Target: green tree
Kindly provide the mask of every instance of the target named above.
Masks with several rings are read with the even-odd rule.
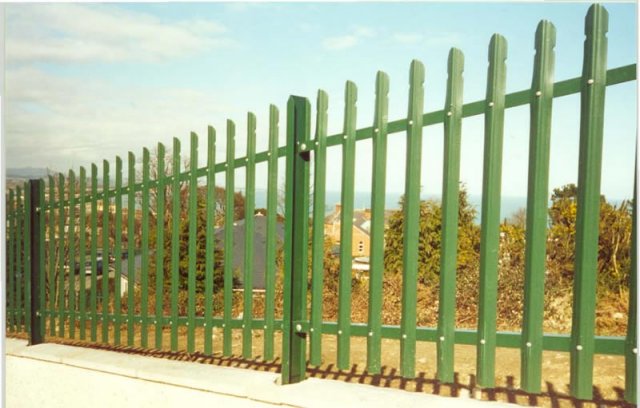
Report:
[[[224,219],[226,211],[226,191],[225,187],[215,186],[215,202],[216,209],[215,213],[216,225],[220,226],[224,225]],[[234,192],[234,222],[245,218],[245,198],[242,192]],[[201,187],[198,194],[206,196],[206,187]]]
[[[431,200],[423,200],[420,204],[420,214],[419,219],[420,225],[418,251],[419,260],[418,267],[418,278],[422,283],[436,282],[439,275],[442,220],[441,203]],[[479,244],[479,229],[474,221],[476,214],[475,208],[470,204],[465,187],[461,186],[459,196],[458,263],[458,269],[468,269],[473,268],[477,265]],[[402,268],[404,208],[404,197],[400,197],[400,210],[395,212],[389,219],[385,234],[385,252],[384,261],[386,272],[400,272]]]
[[[206,250],[206,187],[198,188],[197,201],[196,256],[196,293],[204,293],[205,288]],[[179,290],[188,290],[189,251],[189,233],[190,223],[186,214],[180,217],[179,234]],[[166,288],[171,285],[172,245],[172,227],[171,216],[165,218],[163,247],[164,253],[162,269],[164,284]],[[224,281],[224,251],[216,239],[213,252],[214,260],[214,294],[223,289]],[[151,280],[155,280],[155,256],[152,255],[150,272],[153,276]],[[155,229],[150,236],[151,246],[155,248],[156,236]],[[184,202],[187,203],[188,194],[184,196]]]

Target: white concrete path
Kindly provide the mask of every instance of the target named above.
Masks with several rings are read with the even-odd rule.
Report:
[[[276,384],[279,374],[205,364],[179,361],[108,351],[54,344],[44,344],[28,347],[26,341],[6,338],[6,407],[34,408],[39,407],[57,408],[88,407],[177,407],[186,406],[249,407],[287,406],[304,407],[377,407],[383,408],[400,407],[505,407],[514,405],[469,399],[444,397],[372,386],[311,378],[297,384],[284,386]]]

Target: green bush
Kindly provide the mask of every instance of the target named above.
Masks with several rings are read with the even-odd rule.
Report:
[[[420,224],[418,250],[419,261],[418,266],[418,280],[423,283],[437,283],[440,269],[440,246],[442,230],[441,209],[440,203],[432,200],[422,200],[420,204],[420,211],[419,220]],[[458,254],[457,261],[458,270],[466,270],[477,267],[479,246],[479,227],[473,222],[477,212],[469,202],[466,190],[462,185],[459,194]],[[402,272],[404,205],[404,196],[400,201],[400,210],[395,212],[389,219],[385,234],[385,247],[384,264],[387,272]]]

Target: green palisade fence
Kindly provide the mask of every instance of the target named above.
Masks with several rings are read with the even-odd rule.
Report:
[[[214,127],[208,126],[207,173],[207,193],[206,216],[206,248],[205,295],[204,350],[205,354],[212,355],[213,315],[213,305],[214,253],[215,240],[214,231],[215,205],[215,133]],[[161,310],[160,306],[157,310]]]
[[[480,260],[479,303],[478,319],[477,360],[476,368],[478,384],[483,387],[493,387],[494,383],[496,336],[497,285],[500,212],[500,195],[502,164],[502,154],[506,69],[507,43],[502,36],[496,34],[492,37],[489,49],[489,66],[484,121],[485,138],[484,143],[483,179],[481,217]]]
[[[338,330],[337,365],[339,369],[345,370],[350,368],[351,296],[352,274],[351,266],[352,262],[352,243],[354,200],[355,145],[357,88],[353,82],[348,81],[346,85],[345,98],[344,131],[342,146],[342,172],[340,236],[340,264],[338,301],[339,305],[338,318]]]
[[[571,393],[578,398],[590,399],[592,395],[593,366],[598,246],[600,199],[600,186],[604,116],[604,105],[606,74],[606,60],[608,20],[608,13],[601,6],[593,6],[589,11],[586,19],[583,72],[581,84],[580,152],[579,157],[576,229],[575,270],[571,341]]]
[[[118,260],[122,259],[122,180],[123,176],[122,169],[122,159],[117,155],[115,170],[115,190],[116,194],[115,201],[115,220],[114,258]],[[114,324],[114,343],[117,347],[121,344],[122,306],[121,290],[122,262],[115,262],[114,295],[114,316],[113,320]]]
[[[425,76],[425,71],[421,62],[414,60],[411,64],[410,73],[409,110],[407,122],[407,128],[404,217],[403,228],[403,265],[402,304],[400,352],[400,372],[403,377],[411,378],[415,377],[416,325],[417,285],[420,203],[420,181],[422,146],[422,117],[424,93],[423,85]]]
[[[278,132],[279,112],[276,106],[271,105],[269,109],[269,142],[267,154],[268,167],[267,206],[267,236],[265,266],[266,264],[265,277],[265,313],[264,336],[264,358],[269,360],[273,359],[274,351],[275,302],[276,264],[276,242],[275,238],[276,234],[277,201],[278,153]]]
[[[536,52],[531,92],[531,120],[530,131],[528,193],[527,212],[525,268],[525,293],[523,323],[523,343],[521,349],[521,366],[522,388],[529,392],[538,393],[541,389],[543,316],[544,308],[544,280],[546,253],[547,200],[548,192],[549,167],[553,81],[555,34],[555,28],[551,23],[544,21],[538,25],[535,42]]]
[[[174,137],[171,150],[160,143],[154,153],[144,148],[140,164],[129,151],[126,173],[120,156],[115,159],[114,174],[110,174],[111,163],[103,160],[101,176],[97,166],[54,176],[15,187],[7,193],[7,299],[7,332],[28,334],[32,345],[57,337],[110,344],[183,351],[254,359],[253,334],[263,335],[262,359],[274,361],[278,343],[283,384],[304,380],[307,364],[321,366],[327,340],[335,338],[337,369],[352,370],[351,338],[363,337],[366,342],[366,368],[369,375],[382,373],[382,339],[392,339],[400,345],[400,375],[407,379],[416,377],[417,342],[435,342],[438,357],[432,363],[440,383],[454,382],[456,345],[476,346],[476,385],[487,388],[495,386],[495,365],[502,347],[520,350],[520,387],[531,394],[542,392],[542,351],[569,352],[570,394],[579,399],[593,398],[595,354],[625,356],[625,400],[636,403],[637,337],[636,333],[637,299],[637,215],[634,201],[628,327],[626,337],[595,336],[600,189],[606,87],[636,80],[636,64],[606,69],[608,14],[602,6],[593,5],[586,16],[582,76],[554,82],[556,30],[551,22],[541,21],[536,31],[531,88],[507,94],[507,40],[496,33],[489,44],[486,95],[484,100],[463,103],[464,54],[458,49],[450,49],[444,109],[424,113],[425,91],[439,85],[429,83],[424,65],[415,59],[410,66],[407,117],[388,120],[390,78],[379,71],[375,83],[375,109],[372,127],[357,128],[357,85],[346,82],[343,127],[338,134],[328,135],[328,93],[318,90],[315,117],[315,133],[311,139],[311,105],[305,97],[291,96],[286,107],[286,143],[279,144],[279,110],[269,105],[268,123],[259,123],[252,112],[247,115],[246,156],[236,157],[235,122],[226,120],[226,159],[216,162],[217,133],[211,125],[207,130],[206,152],[195,133],[191,133],[188,154],[182,155],[180,139]],[[544,294],[553,102],[556,97],[580,94],[580,134],[573,310],[571,335],[544,333]],[[528,106],[530,110],[523,319],[521,333],[497,332],[498,270],[504,119],[510,108]],[[456,301],[460,176],[463,119],[480,115],[484,117],[483,183],[480,234],[479,306],[477,330],[456,329]],[[435,124],[443,124],[442,220],[438,301],[437,327],[417,327],[418,299],[421,167],[428,135]],[[401,312],[400,325],[384,325],[385,196],[387,189],[387,146],[406,137]],[[366,323],[352,323],[354,185],[360,140],[372,141],[369,299]],[[335,275],[337,320],[324,321],[327,276],[325,217],[328,149],[340,150],[342,160],[339,267]],[[264,247],[257,244],[256,192],[257,166],[265,162],[267,191]],[[244,222],[236,211],[236,170],[245,170]],[[284,175],[284,209],[278,209],[278,175]],[[256,138],[268,135],[268,149],[256,153]],[[256,290],[258,272],[264,275],[264,292]],[[241,271],[236,268],[234,250],[241,248]],[[256,259],[264,259],[265,271],[256,271]],[[284,227],[284,242],[279,242],[279,223]],[[237,296],[235,284],[241,281],[243,294]],[[199,168],[199,147],[205,160]],[[235,235],[243,227],[244,239]],[[278,169],[281,157],[286,167]]]
[[[367,341],[367,370],[372,373],[380,373],[381,367],[381,328],[382,298],[384,247],[384,213],[386,178],[387,126],[389,79],[386,73],[378,71],[376,81],[376,104],[374,122],[372,178],[372,199],[371,206],[372,218],[370,248],[370,281],[369,285],[370,299],[368,314],[369,330]]]
[[[438,326],[438,359],[437,364],[438,380],[449,383],[454,380],[454,352],[456,277],[458,230],[460,163],[463,82],[462,76],[464,60],[462,52],[457,49],[452,49],[449,55],[447,93],[445,105],[446,116],[444,120],[444,131],[445,135],[443,180],[441,265]]]

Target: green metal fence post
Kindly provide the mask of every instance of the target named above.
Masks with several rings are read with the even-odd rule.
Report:
[[[24,309],[22,300],[23,290],[22,290],[24,279],[23,244],[24,240],[24,226],[23,228],[24,218],[23,195],[21,187],[17,185],[16,190],[16,236],[16,257],[15,266],[16,270],[15,281],[15,290],[14,294],[15,298],[14,302],[16,314],[16,328],[18,332],[22,331],[24,319],[23,313]]]
[[[127,315],[126,319],[127,325],[127,346],[134,346],[134,330],[135,326],[134,321],[135,305],[134,300],[136,279],[135,278],[136,273],[135,268],[135,191],[134,187],[135,183],[135,156],[132,152],[128,152],[127,203]]]
[[[215,130],[212,126],[208,126],[207,163],[207,188],[206,192],[207,196],[206,211],[206,249],[205,280],[204,341],[204,354],[211,355],[213,351],[212,343],[213,329],[213,303],[215,255],[215,214],[216,206],[215,195],[216,191],[215,180],[215,150],[216,134]]]
[[[44,317],[41,315],[44,308],[44,299],[42,295],[42,280],[45,272],[44,267],[44,219],[42,215],[44,212],[43,203],[43,196],[44,184],[42,180],[30,180],[29,184],[31,204],[30,205],[30,233],[28,238],[31,243],[31,255],[30,264],[31,274],[30,278],[31,284],[31,308],[29,345],[36,345],[44,342]]]
[[[242,327],[243,331],[242,350],[242,354],[244,358],[249,359],[252,357],[252,331],[253,309],[253,289],[254,259],[255,201],[255,161],[256,139],[256,115],[250,112],[247,116],[247,147],[245,187],[245,205],[244,224],[245,230],[243,276],[243,320]]]
[[[32,252],[32,246],[31,231],[32,219],[31,215],[32,207],[31,189],[29,183],[25,181],[24,186],[24,225],[23,223],[24,231],[24,255],[23,259],[24,263],[24,270],[23,274],[24,278],[24,324],[25,330],[30,337],[31,332],[32,292],[31,288],[32,284],[31,264]]]
[[[15,245],[16,241],[15,230],[15,213],[16,213],[14,197],[14,190],[10,189],[8,194],[7,217],[8,249],[7,247],[8,263],[8,268],[7,273],[9,277],[7,296],[8,303],[7,314],[7,324],[10,332],[15,332],[15,299],[14,294],[16,289],[15,272]]]
[[[142,215],[141,220],[141,277],[140,281],[141,289],[141,303],[140,307],[141,325],[141,346],[146,348],[148,346],[149,308],[148,296],[149,290],[149,254],[150,250],[149,245],[149,212],[150,190],[150,153],[148,149],[144,147],[142,161],[142,178],[141,211]]]
[[[536,51],[531,92],[531,103],[528,189],[527,200],[524,303],[521,355],[521,388],[528,392],[537,393],[541,392],[541,384],[544,301],[544,285],[546,254],[549,168],[551,124],[552,113],[555,28],[549,21],[541,21],[537,28],[535,44]]]
[[[353,82],[347,81],[345,88],[345,108],[342,147],[341,205],[340,216],[340,267],[338,281],[338,309],[337,364],[338,369],[345,370],[350,369],[350,359],[352,284],[352,245],[354,201],[354,186],[356,138],[356,115],[357,87]]]
[[[417,319],[416,313],[417,301],[417,284],[420,212],[420,183],[422,148],[422,132],[423,122],[422,118],[424,101],[424,88],[425,72],[423,64],[419,61],[413,59],[410,70],[410,88],[407,130],[405,182],[405,193],[403,227],[403,264],[401,325],[400,354],[400,371],[402,376],[406,378],[414,378],[415,372],[416,331]]]
[[[48,245],[48,283],[49,305],[50,320],[49,323],[49,332],[50,336],[55,336],[56,332],[55,317],[56,285],[55,260],[55,245],[56,241],[55,236],[55,182],[53,176],[48,176],[49,198],[49,212]],[[81,339],[84,339],[84,330],[81,334]],[[16,208],[16,215],[17,213],[17,206]]]
[[[580,138],[575,246],[575,255],[571,344],[570,390],[572,396],[581,399],[591,399],[593,395],[592,387],[597,273],[598,263],[600,208],[600,193],[606,76],[608,13],[601,5],[590,6],[586,19],[581,101]]]
[[[171,177],[172,183],[171,192],[172,196],[171,209],[171,270],[170,274],[171,278],[171,318],[170,322],[171,328],[171,336],[170,343],[171,351],[178,351],[178,311],[179,275],[180,237],[181,196],[180,175],[180,164],[181,156],[180,152],[181,146],[179,139],[175,138],[173,140],[172,172]]]
[[[234,214],[234,193],[235,187],[234,183],[235,163],[235,124],[232,120],[227,120],[226,133],[227,139],[225,179],[225,204],[224,227],[224,272],[223,317],[224,321],[222,325],[223,329],[223,356],[230,356],[232,353],[232,329],[231,325],[232,317],[233,295],[233,256]]]
[[[58,190],[59,194],[58,198],[59,202],[58,233],[58,239],[56,243],[59,249],[58,266],[58,282],[59,289],[58,293],[59,327],[59,336],[64,337],[65,330],[66,314],[65,278],[65,223],[66,220],[64,202],[65,198],[65,186],[64,175],[60,172],[58,179]]]
[[[197,179],[198,153],[198,137],[193,131],[190,136],[189,190],[188,203],[188,219],[189,223],[188,234],[188,260],[187,287],[188,291],[187,324],[187,352],[192,354],[195,350],[195,319],[196,273],[197,239],[198,224],[197,219],[197,206],[198,202]]]
[[[90,328],[90,339],[95,342],[97,339],[97,322],[98,318],[97,311],[97,241],[98,237],[97,216],[97,206],[98,198],[97,179],[98,169],[96,165],[92,163],[91,168],[91,194],[90,198],[91,208],[91,220],[90,218],[91,232],[90,236],[91,244],[90,252],[91,264],[90,304],[91,312],[89,319],[91,321]],[[104,274],[105,265],[104,259],[103,258],[102,269]]]
[[[268,151],[267,214],[267,231],[265,285],[265,314],[264,337],[264,356],[265,360],[273,360],[274,350],[275,300],[276,266],[276,228],[278,196],[277,184],[278,170],[278,131],[279,111],[275,105],[270,105],[269,114],[269,144]]]
[[[438,316],[437,363],[437,374],[438,380],[447,383],[454,382],[454,362],[456,287],[459,211],[460,160],[463,94],[463,83],[464,57],[462,51],[453,47],[449,52],[447,91],[444,112],[444,147],[442,199],[442,218],[439,303]]]
[[[109,216],[110,212],[109,187],[109,162],[103,159],[103,170],[102,191],[103,197],[102,220],[102,264],[101,287],[102,291],[101,314],[100,318],[102,333],[101,339],[103,343],[108,343],[109,325],[109,320],[108,316],[109,308],[109,248],[110,244],[109,237]]]
[[[119,346],[121,341],[122,308],[121,289],[122,263],[122,194],[122,182],[123,174],[122,170],[123,166],[122,159],[116,155],[115,174],[115,226],[114,224],[115,232],[114,249],[115,267],[114,302],[114,315],[113,319],[114,325],[114,345]]]
[[[374,374],[381,373],[381,333],[384,262],[384,221],[387,161],[387,134],[389,79],[386,73],[379,71],[376,78],[376,94],[374,122],[372,176],[371,213],[370,268],[368,322],[367,353],[367,372]]]
[[[76,235],[75,231],[76,219],[76,208],[75,173],[70,169],[68,178],[69,190],[69,221],[68,225],[69,247],[69,258],[68,299],[70,316],[69,325],[69,335],[73,340],[75,337],[77,308],[76,293],[76,273],[75,275],[76,261],[75,257],[76,251]],[[81,267],[78,271],[82,271]]]
[[[310,103],[305,97],[290,96],[287,107],[286,183],[287,189],[285,195],[285,264],[282,349],[282,384],[289,384],[299,382],[305,378],[306,364],[306,334],[301,327],[306,315],[306,309],[308,250],[309,192],[310,154],[309,150],[310,119]]]
[[[166,186],[165,163],[165,147],[162,143],[158,143],[157,150],[157,174],[156,207],[156,245],[155,249],[156,253],[155,278],[155,345],[155,349],[161,349],[163,341],[164,315],[164,278],[165,274],[164,261],[165,257],[164,248],[165,223],[166,219],[165,208]]]
[[[501,36],[497,34],[492,36],[489,51],[489,64],[485,112],[485,130],[483,168],[483,186],[481,216],[480,269],[477,350],[477,361],[476,366],[477,382],[480,387],[493,387],[495,382],[495,362],[498,264],[502,161],[502,152],[504,120],[506,73],[507,41]]]
[[[79,176],[79,220],[78,224],[79,228],[79,238],[78,242],[79,256],[79,321],[80,339],[83,340],[86,338],[86,171],[84,167],[80,167]],[[50,217],[53,218],[53,211],[51,206],[50,211]],[[52,239],[51,228],[49,238]],[[50,248],[50,257],[52,251]]]

